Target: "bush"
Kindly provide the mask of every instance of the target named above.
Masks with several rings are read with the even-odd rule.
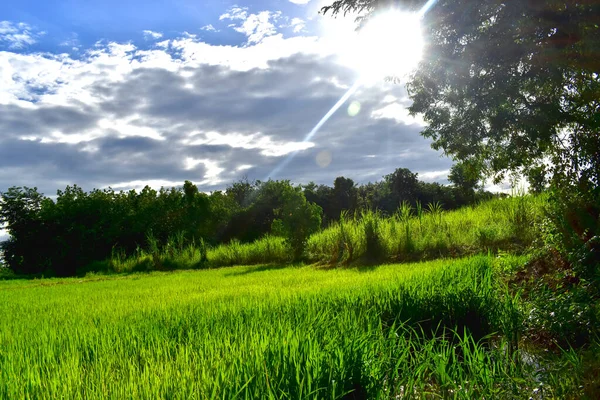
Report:
[[[362,222],[364,231],[366,248],[365,255],[368,261],[375,262],[380,261],[385,258],[385,251],[379,227],[379,221],[380,217],[378,213],[368,212],[364,212],[362,215]]]
[[[317,205],[307,201],[305,196],[300,187],[287,186],[283,193],[283,207],[275,211],[278,218],[273,221],[272,230],[283,235],[292,249],[294,261],[302,258],[307,241],[310,235],[318,231],[321,225],[322,209]]]
[[[594,292],[595,297],[600,296],[600,188],[589,191],[580,190],[576,187],[570,185],[570,189],[564,188],[555,188],[551,196],[548,211],[548,220],[545,226],[545,236],[546,244],[551,248],[555,248],[570,264],[576,276],[587,283]]]

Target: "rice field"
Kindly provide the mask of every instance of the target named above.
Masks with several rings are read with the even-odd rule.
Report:
[[[192,271],[181,271],[60,279],[0,281],[0,398],[122,399],[127,398],[210,399],[249,399],[278,398],[308,399],[365,398],[526,398],[543,392],[546,399],[576,393],[577,383],[569,374],[571,364],[541,371],[537,362],[524,362],[518,346],[520,311],[518,299],[503,295],[494,278],[494,257],[477,255],[471,258],[357,268],[283,267],[275,264]],[[523,262],[521,257],[507,256],[503,264]]]

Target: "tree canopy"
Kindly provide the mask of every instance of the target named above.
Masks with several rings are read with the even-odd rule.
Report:
[[[465,193],[454,187],[418,181],[417,174],[401,167],[380,182],[357,186],[352,179],[341,177],[335,179],[333,186],[311,184],[294,186],[289,180],[259,182],[250,182],[246,179],[233,183],[224,191],[218,191],[208,194],[200,192],[195,184],[186,180],[182,187],[156,190],[147,186],[140,191],[115,192],[111,189],[85,191],[76,184],[57,191],[55,200],[41,194],[34,188],[13,187],[0,194],[0,226],[5,226],[11,237],[0,244],[0,255],[7,266],[18,274],[54,273],[60,275],[74,275],[79,268],[110,257],[115,252],[129,256],[142,248],[151,248],[151,242],[166,243],[172,237],[179,234],[183,241],[213,245],[237,240],[249,243],[269,233],[285,237],[298,260],[309,235],[325,225],[340,218],[341,212],[354,213],[367,209],[378,210],[385,214],[393,214],[402,202],[416,203],[441,202],[447,208],[455,208],[488,197],[490,193]]]
[[[597,187],[600,179],[600,2],[590,0],[527,0],[511,1],[487,0],[438,0],[424,16],[422,24],[426,45],[423,58],[418,68],[409,79],[407,87],[413,103],[410,109],[411,113],[422,113],[427,124],[422,132],[423,136],[433,139],[433,146],[458,160],[479,163],[485,172],[499,180],[508,172],[519,172],[540,179],[540,169],[550,173],[556,179]],[[321,10],[326,13],[362,12],[365,19],[391,4],[376,0],[339,0]],[[399,8],[416,12],[426,1],[400,0],[393,3]]]

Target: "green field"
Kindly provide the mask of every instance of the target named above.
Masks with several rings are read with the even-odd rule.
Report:
[[[578,385],[569,375],[570,363],[559,368],[540,370],[539,361],[516,350],[520,316],[514,298],[503,295],[494,278],[498,257],[476,256],[468,259],[341,269],[266,266],[238,267],[199,271],[184,271],[61,279],[0,281],[0,398],[167,398],[188,399],[223,398],[464,398],[526,398],[542,390],[545,396],[560,398]],[[504,257],[502,265],[522,263],[522,257]]]

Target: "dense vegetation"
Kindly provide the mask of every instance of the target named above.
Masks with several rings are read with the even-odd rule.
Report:
[[[14,187],[0,194],[0,224],[5,223],[11,239],[2,244],[6,265],[18,274],[56,274],[62,276],[75,275],[78,269],[106,259],[115,254],[128,256],[139,254],[141,250],[155,252],[157,247],[165,246],[177,236],[177,247],[192,243],[202,250],[206,246],[216,246],[222,243],[252,242],[268,234],[285,237],[295,259],[301,259],[309,235],[339,219],[342,212],[351,215],[369,210],[377,211],[384,215],[393,215],[403,201],[415,206],[436,202],[444,209],[451,209],[493,196],[489,193],[476,191],[473,183],[450,186],[420,182],[415,174],[406,169],[398,169],[380,182],[357,186],[351,179],[340,177],[335,180],[333,187],[311,184],[295,187],[288,181],[249,182],[243,181],[234,183],[223,192],[201,193],[195,185],[188,181],[180,188],[162,189],[158,191],[145,187],[142,191],[116,192],[112,189],[85,191],[75,185],[58,192],[55,199],[44,196],[35,189]]]
[[[496,271],[522,264],[523,259],[506,256],[498,259],[482,256],[458,261],[438,261],[416,264],[392,265],[365,270],[263,267],[241,267],[193,272],[165,273],[137,276],[31,281],[5,281],[0,283],[0,313],[4,316],[0,329],[0,397],[5,398],[267,398],[404,398],[441,396],[448,398],[561,398],[582,395],[590,383],[573,371],[585,371],[587,359],[567,351],[563,357],[518,348],[523,316],[512,296],[503,296],[495,278]]]
[[[526,253],[539,231],[538,225],[543,221],[543,207],[546,203],[546,197],[517,196],[510,198],[488,201],[476,206],[446,212],[433,203],[430,207],[412,209],[405,203],[394,216],[387,217],[375,212],[368,211],[352,216],[343,214],[341,219],[328,227],[309,236],[304,246],[303,259],[308,262],[331,266],[357,265],[463,256],[484,252],[509,251],[515,253]],[[269,235],[250,243],[242,243],[236,240],[213,247],[196,243],[187,243],[182,233],[169,238],[165,244],[161,244],[153,237],[148,238],[150,245],[148,249],[139,249],[131,255],[116,251],[106,260],[89,265],[79,272],[103,271],[108,272],[124,272],[222,267],[226,266],[277,263],[289,263],[294,261],[293,246],[285,237]]]

